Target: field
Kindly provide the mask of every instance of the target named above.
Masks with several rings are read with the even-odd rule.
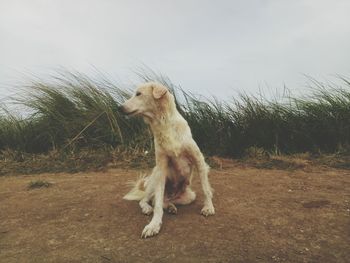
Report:
[[[0,107],[0,262],[316,262],[347,262],[350,257],[350,85],[349,79],[339,76],[336,83],[322,83],[310,78],[306,95],[297,97],[287,91],[282,97],[270,98],[259,95],[241,94],[225,102],[189,94],[163,76],[150,71],[138,73],[140,81],[158,81],[166,85],[176,96],[178,109],[188,121],[194,137],[212,168],[210,179],[215,190],[214,199],[217,215],[207,218],[200,216],[202,194],[197,179],[195,186],[199,199],[193,204],[179,208],[178,215],[165,215],[162,230],[158,236],[145,240],[140,239],[142,228],[150,219],[142,214],[136,202],[126,202],[121,198],[129,189],[127,182],[136,178],[142,171],[148,171],[154,164],[154,150],[151,132],[139,118],[131,119],[122,115],[117,108],[133,93],[130,89],[116,84],[101,75],[94,79],[82,74],[63,71],[57,73],[48,80],[32,79],[8,102]]]
[[[111,169],[104,172],[91,172],[72,174],[66,173],[0,177],[0,258],[3,263],[14,262],[316,262],[348,262],[350,255],[350,170],[335,169],[317,165],[308,165],[294,170],[260,169],[238,162],[223,160],[220,167],[211,171],[210,178],[215,191],[214,202],[217,214],[213,217],[205,218],[200,215],[202,195],[197,179],[194,186],[199,197],[194,204],[180,208],[177,215],[165,215],[161,232],[158,236],[145,240],[140,238],[141,231],[150,218],[142,214],[137,203],[122,200],[122,196],[128,191],[127,181],[136,179],[141,169]],[[48,182],[49,186],[39,182]]]

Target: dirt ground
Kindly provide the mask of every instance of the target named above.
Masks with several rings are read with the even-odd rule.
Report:
[[[46,174],[31,176],[16,176],[0,177],[0,262],[178,262],[350,262],[350,171],[320,167],[315,167],[293,171],[258,169],[234,163],[221,169],[211,171],[210,178],[212,185],[215,190],[214,203],[216,210],[216,216],[205,218],[200,215],[202,196],[197,178],[194,187],[198,195],[196,202],[188,206],[179,207],[177,215],[164,215],[163,226],[159,236],[144,240],[140,238],[141,231],[151,218],[141,214],[137,203],[122,200],[122,196],[129,190],[127,182],[136,178],[141,171],[115,169],[97,173],[57,174]],[[46,180],[52,183],[51,187],[28,190],[28,184],[37,179]]]

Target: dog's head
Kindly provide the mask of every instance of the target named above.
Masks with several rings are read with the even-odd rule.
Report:
[[[131,98],[124,102],[124,103],[121,107],[122,112],[128,115],[133,116],[139,115],[145,117],[153,119],[165,111],[172,110],[174,102],[174,97],[165,86],[159,83],[152,82],[148,82],[140,85],[136,90],[135,94]]]

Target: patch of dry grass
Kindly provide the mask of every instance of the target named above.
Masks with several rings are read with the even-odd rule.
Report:
[[[31,181],[28,186],[28,189],[31,190],[41,188],[47,188],[51,186],[53,184],[49,182],[44,180],[34,180],[36,181]]]
[[[275,169],[288,170],[307,169],[313,166],[322,166],[339,169],[350,169],[350,156],[348,152],[339,152],[332,154],[320,154],[302,153],[287,155],[276,155],[270,154],[261,148],[252,147],[247,149],[243,158],[239,159],[240,163],[262,169]]]
[[[154,154],[149,152],[149,154],[137,149],[130,150],[122,149],[103,148],[99,149],[81,149],[74,151],[51,151],[45,154],[32,154],[9,150],[0,152],[0,175],[33,174],[38,174],[48,172],[61,172],[74,173],[82,171],[100,171],[109,168],[147,168],[152,166],[154,162]]]

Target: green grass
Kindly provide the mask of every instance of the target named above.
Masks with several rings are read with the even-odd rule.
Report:
[[[226,101],[219,101],[215,99],[203,99],[187,93],[170,81],[167,77],[158,75],[151,71],[143,72],[137,72],[142,81],[158,81],[169,87],[177,97],[177,107],[187,120],[192,130],[193,135],[202,150],[208,155],[217,155],[227,157],[241,157],[251,147],[260,148],[269,153],[286,154],[303,152],[318,153],[349,152],[350,132],[350,81],[346,78],[339,78],[341,84],[325,84],[309,78],[311,84],[306,97],[284,97],[279,100],[270,100],[244,94]],[[152,136],[145,124],[138,118],[127,118],[118,111],[118,107],[132,92],[113,83],[103,76],[94,79],[79,73],[59,72],[48,81],[32,81],[13,101],[27,113],[21,116],[5,110],[0,114],[0,149],[3,153],[1,158],[4,163],[4,152],[11,150],[17,152],[43,154],[54,151],[64,152],[65,151],[76,152],[80,149],[96,149],[105,148],[142,151],[153,151]]]

